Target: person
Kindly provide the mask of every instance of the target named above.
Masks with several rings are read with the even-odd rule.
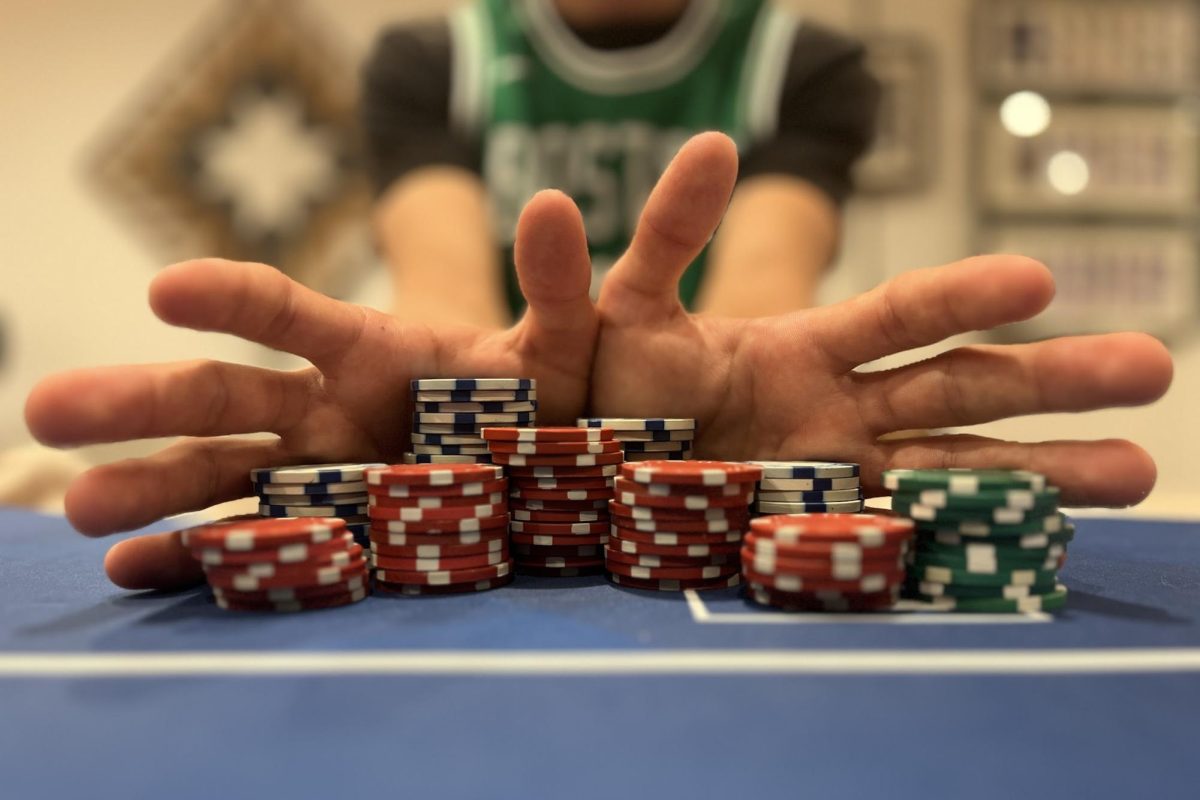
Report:
[[[504,326],[521,313],[523,303],[511,253],[517,213],[536,190],[550,185],[564,190],[582,210],[593,263],[592,292],[596,297],[605,273],[627,246],[643,202],[667,161],[691,134],[720,129],[737,140],[742,155],[738,184],[718,237],[681,276],[679,291],[686,308],[738,316],[772,315],[811,305],[821,276],[836,252],[841,206],[851,189],[851,167],[871,141],[880,88],[866,68],[862,45],[764,0],[473,0],[446,19],[400,25],[381,34],[363,71],[362,115],[372,175],[380,193],[376,217],[377,238],[393,276],[394,311],[408,319]]]
[[[590,298],[591,266],[581,214],[567,196],[549,189],[535,195],[520,215],[514,245],[518,282],[529,307],[514,325],[505,329],[411,321],[323,296],[262,265],[203,259],[170,266],[150,284],[149,306],[167,324],[234,335],[308,359],[312,366],[289,372],[209,361],[83,369],[51,376],[32,389],[26,405],[26,424],[41,442],[59,447],[170,436],[186,437],[153,455],[98,466],[74,481],[65,500],[69,521],[88,536],[138,528],[173,514],[246,495],[251,468],[318,461],[396,461],[405,447],[410,378],[432,376],[527,376],[539,380],[540,423],[568,423],[582,412],[603,416],[676,416],[697,418],[696,456],[730,459],[811,457],[858,461],[867,490],[879,491],[881,470],[891,467],[1028,467],[1061,487],[1064,505],[1129,505],[1144,499],[1156,480],[1154,462],[1142,448],[1122,439],[1017,443],[961,433],[881,442],[888,431],[967,426],[1024,414],[1076,411],[1150,403],[1165,392],[1173,375],[1171,357],[1159,341],[1137,332],[1060,338],[1026,344],[957,346],[934,358],[886,370],[861,372],[855,368],[884,356],[1029,318],[1049,304],[1055,287],[1047,267],[1017,255],[979,256],[942,267],[913,270],[841,304],[752,319],[687,312],[679,299],[678,281],[721,222],[736,181],[737,153],[732,141],[720,133],[704,133],[686,142],[650,194],[627,251],[612,266],[596,302]],[[169,588],[198,582],[202,573],[173,532],[127,539],[110,549],[105,566],[114,583],[127,588]],[[273,432],[268,440],[240,435]]]

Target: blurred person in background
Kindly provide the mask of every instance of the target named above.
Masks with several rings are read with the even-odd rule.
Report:
[[[382,33],[364,70],[362,109],[375,183],[381,193],[377,215],[379,239],[394,276],[394,311],[406,318],[506,326],[523,310],[512,253],[518,214],[537,190],[555,186],[573,199],[582,212],[592,259],[594,298],[606,271],[627,247],[646,198],[667,163],[690,135],[706,130],[721,130],[739,143],[739,181],[719,234],[680,280],[679,295],[687,308],[745,317],[780,313],[811,305],[821,274],[836,255],[842,205],[851,191],[851,167],[870,144],[879,92],[858,43],[760,0],[471,0],[446,19],[398,26]]]

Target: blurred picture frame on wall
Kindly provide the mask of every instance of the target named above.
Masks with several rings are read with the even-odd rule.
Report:
[[[879,32],[864,34],[869,68],[880,83],[881,93],[875,140],[871,149],[855,168],[855,185],[860,193],[878,195],[919,191],[933,178],[938,125],[937,78],[933,48],[924,40],[915,36]]]

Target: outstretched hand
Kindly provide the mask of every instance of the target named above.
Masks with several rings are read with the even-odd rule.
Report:
[[[1144,451],[1126,440],[1021,444],[960,434],[881,442],[880,435],[899,430],[966,426],[1018,415],[1148,403],[1166,391],[1173,367],[1163,345],[1140,333],[1067,338],[1033,344],[956,348],[928,361],[881,372],[860,372],[855,368],[886,355],[1032,317],[1049,304],[1054,286],[1045,266],[1014,256],[985,257],[905,274],[853,300],[834,306],[752,321],[688,314],[678,300],[677,281],[720,223],[736,177],[736,152],[726,136],[704,133],[684,146],[649,198],[632,244],[609,274],[597,306],[587,298],[590,265],[581,218],[569,198],[543,191],[526,206],[518,229],[515,261],[529,310],[517,326],[499,333],[459,327],[431,328],[323,297],[265,266],[207,260],[168,267],[153,283],[149,299],[156,314],[170,325],[228,333],[303,357],[313,366],[286,373],[209,361],[82,370],[51,377],[34,389],[27,403],[28,426],[41,441],[58,447],[169,436],[188,437],[154,455],[97,467],[79,478],[67,493],[67,515],[78,529],[92,536],[133,529],[167,516],[244,496],[254,467],[321,461],[397,461],[410,433],[410,378],[435,376],[528,376],[539,380],[539,422],[562,424],[585,412],[600,416],[684,416],[698,419],[697,457],[730,458],[827,458],[860,462],[869,489],[886,467],[1021,467],[1043,472],[1062,489],[1065,504],[1125,505],[1142,500],[1155,482],[1154,464]],[[201,572],[173,533],[128,540],[111,549],[105,565],[113,582],[129,588],[170,587],[196,582]],[[277,434],[271,439],[229,438],[262,431]]]
[[[585,249],[563,245],[585,241],[579,212],[545,192],[526,207],[519,226],[518,272],[530,310],[516,326],[499,333],[464,327],[430,328],[319,295],[266,266],[213,260],[192,261],[168,267],[151,283],[150,306],[165,323],[182,327],[230,334],[308,359],[312,367],[286,372],[211,361],[76,370],[50,377],[34,388],[25,406],[28,425],[39,441],[59,447],[162,437],[187,437],[153,455],[99,466],[82,475],[67,491],[66,512],[74,527],[91,536],[139,528],[164,517],[243,497],[248,493],[250,469],[270,465],[348,461],[398,461],[408,439],[411,417],[410,379],[431,376],[528,376],[539,380],[540,420],[567,424],[584,411],[598,320],[588,293],[591,270]],[[131,588],[183,586],[200,579],[200,569],[173,534],[124,540],[111,550],[105,565],[113,582]],[[236,438],[260,432],[274,433],[273,438]]]

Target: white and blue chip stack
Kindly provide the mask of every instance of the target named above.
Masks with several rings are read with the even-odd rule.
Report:
[[[532,427],[536,426],[537,396],[536,380],[528,378],[432,378],[413,380],[412,450],[403,454],[404,464],[491,463],[492,459],[486,442],[480,434],[484,427]]]
[[[252,469],[251,480],[259,502],[259,514],[263,517],[339,518],[344,520],[355,541],[364,546],[369,546],[368,493],[364,475],[367,469],[386,466],[380,463],[336,463]]]
[[[689,418],[578,418],[576,424],[581,427],[610,428],[614,431],[616,440],[620,442],[626,463],[656,460],[689,460],[693,458],[692,447],[696,432],[696,420]]]
[[[817,513],[862,513],[864,501],[861,485],[859,464],[850,463],[812,461],[751,461],[765,470],[758,484],[755,511],[758,515]]]

